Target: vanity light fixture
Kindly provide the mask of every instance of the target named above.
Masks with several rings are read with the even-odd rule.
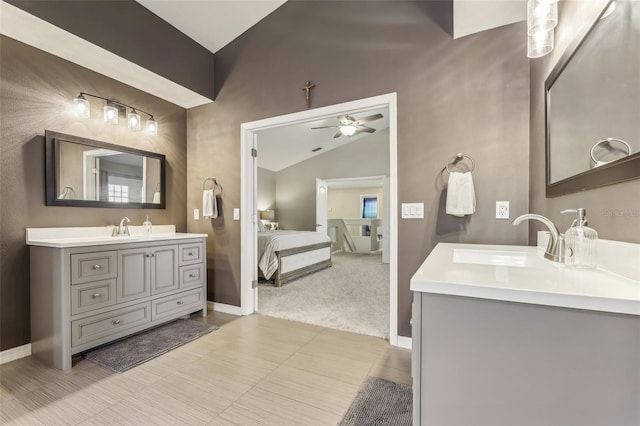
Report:
[[[527,5],[527,54],[529,58],[537,58],[545,55],[551,52],[554,46],[554,29],[557,25],[558,21],[558,13],[557,0],[528,0]]]
[[[157,136],[159,127],[158,123],[151,114],[138,108],[110,99],[100,96],[84,92],[80,92],[79,96],[74,99],[74,108],[78,116],[86,118],[90,118],[90,105],[85,96],[88,96],[103,100],[106,104],[103,109],[103,118],[104,122],[112,124],[118,124],[120,112],[126,113],[127,118],[127,127],[135,131],[141,130],[142,124],[141,113],[145,114],[149,117],[145,124],[145,131],[148,135]]]

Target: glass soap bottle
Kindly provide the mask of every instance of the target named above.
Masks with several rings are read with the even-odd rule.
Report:
[[[598,235],[594,228],[589,227],[586,218],[586,209],[582,208],[576,209],[569,209],[561,211],[561,213],[576,213],[576,218],[569,229],[565,233],[565,263],[568,267],[583,268],[595,268],[597,265],[597,241]]]
[[[142,225],[142,231],[143,235],[151,235],[152,231],[152,224],[149,218],[149,216],[146,216],[146,218]]]

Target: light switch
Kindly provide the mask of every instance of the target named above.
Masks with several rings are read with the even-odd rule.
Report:
[[[420,219],[424,218],[424,203],[402,203],[402,219]]]
[[[193,212],[193,219],[195,220],[199,220],[199,209],[194,209]]]
[[[234,208],[233,211],[233,220],[240,220],[240,209],[238,208]]]

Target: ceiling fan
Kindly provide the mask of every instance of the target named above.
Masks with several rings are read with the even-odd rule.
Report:
[[[310,129],[338,128],[338,132],[332,138],[337,138],[343,135],[349,137],[364,132],[369,133],[373,133],[377,130],[362,124],[383,118],[383,114],[376,114],[358,119],[356,119],[349,115],[337,116],[340,125],[316,127]]]

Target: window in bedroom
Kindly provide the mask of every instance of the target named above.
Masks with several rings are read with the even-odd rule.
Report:
[[[378,216],[378,195],[361,195],[361,217],[364,219],[376,219]],[[369,225],[363,225],[361,231],[361,236],[370,236],[371,230]]]

